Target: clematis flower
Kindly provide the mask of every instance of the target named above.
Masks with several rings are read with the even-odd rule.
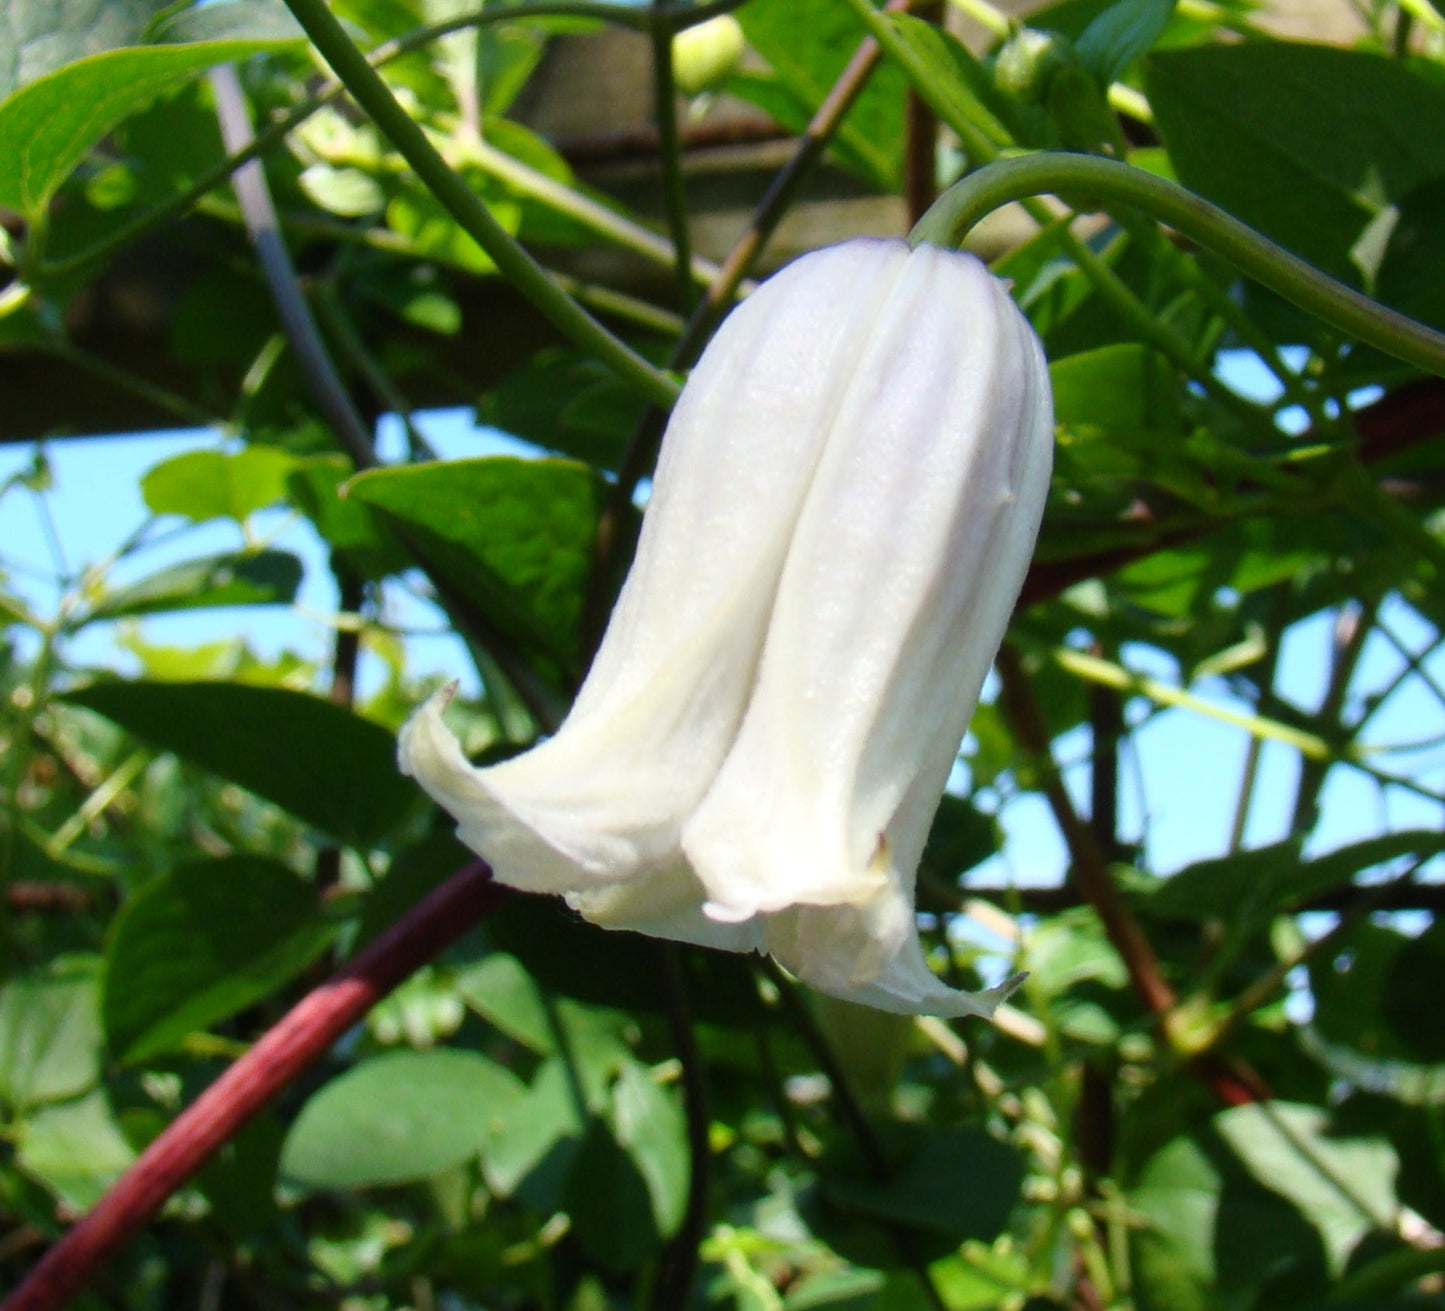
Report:
[[[1001,992],[960,993],[936,979],[921,950],[914,914],[915,875],[928,829],[1027,568],[1043,509],[1052,458],[1052,408],[1042,347],[1004,288],[974,256],[894,241],[858,240],[805,255],[770,279],[728,318],[689,378],[665,435],[634,563],[577,702],[556,734],[518,757],[485,769],[472,768],[440,716],[450,693],[436,695],[401,730],[400,765],[458,820],[459,838],[489,861],[500,883],[563,896],[590,921],[729,950],[768,952],[795,976],[825,993],[901,1013],[990,1014]]]

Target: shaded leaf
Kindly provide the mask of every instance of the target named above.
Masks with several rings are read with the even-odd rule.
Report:
[[[1269,41],[1207,46],[1152,54],[1145,64],[1147,94],[1179,180],[1337,278],[1359,282],[1349,253],[1368,220],[1385,205],[1400,201],[1427,180],[1445,175],[1445,87],[1415,74],[1400,61],[1328,46]]]
[[[1148,906],[1155,914],[1184,918],[1225,918],[1235,923],[1246,917],[1259,920],[1351,881],[1356,875],[1407,855],[1425,856],[1445,850],[1445,834],[1425,830],[1383,835],[1347,845],[1325,855],[1307,860],[1301,858],[1297,839],[1192,864],[1161,883],[1148,899]]]
[[[254,605],[290,605],[294,600],[304,572],[300,559],[286,551],[264,550],[255,552],[229,553],[186,561],[165,568],[145,578],[107,593],[91,611],[89,618],[104,620],[191,609]]]
[[[458,589],[474,601],[493,623],[530,650],[569,667],[577,655],[577,627],[603,489],[595,474],[585,466],[567,461],[495,457],[371,471],[348,483],[347,495],[376,508],[420,537],[428,554]]]
[[[235,856],[184,864],[152,880],[124,906],[114,925],[107,948],[103,1016],[108,1047],[115,1058],[136,1063],[177,1048],[190,1033],[205,1030],[271,994],[310,963],[328,943],[334,930],[318,914],[316,890],[279,863],[256,856]]]
[[[217,682],[114,682],[99,682],[66,695],[66,699],[106,717],[159,748],[170,751],[256,793],[316,827],[348,843],[366,847],[380,838],[419,795],[413,784],[396,771],[394,740],[382,727],[311,695],[286,689]]]
[[[526,1088],[510,1071],[478,1054],[449,1049],[389,1053],[364,1062],[327,1084],[306,1103],[286,1138],[281,1158],[281,1172],[295,1183],[312,1188],[352,1189],[425,1180],[452,1169],[476,1155],[497,1125],[524,1099]]]

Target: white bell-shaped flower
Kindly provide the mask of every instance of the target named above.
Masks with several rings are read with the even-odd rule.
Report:
[[[568,717],[555,736],[502,765],[473,769],[440,719],[445,697],[432,698],[402,730],[401,765],[459,820],[459,837],[490,862],[499,881],[526,890],[560,893],[594,922],[734,950],[764,950],[820,991],[893,1011],[990,1014],[998,996],[948,989],[926,965],[913,918],[914,877],[929,825],[1028,566],[1046,495],[1053,449],[1047,367],[1038,340],[999,282],[972,255],[863,239],[803,256],[764,284],[725,323],[689,378],[664,440],[637,554],[596,659]]]

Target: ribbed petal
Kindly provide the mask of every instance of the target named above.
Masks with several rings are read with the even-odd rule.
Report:
[[[858,324],[866,339],[790,542],[751,699],[735,743],[683,835],[683,850],[706,890],[708,914],[731,924],[768,916],[766,946],[792,972],[825,991],[862,1000],[884,992],[912,1010],[927,991],[913,917],[914,876],[930,821],[1026,572],[1047,491],[1052,449],[1052,415],[1046,367],[1036,338],[1002,286],[971,256],[924,248],[912,253],[883,310]]]
[[[679,827],[707,790],[736,734],[752,685],[785,554],[839,405],[859,364],[860,329],[886,302],[908,259],[903,246],[851,243],[806,256],[768,281],[728,318],[690,378],[665,436],[634,564],[587,679],[567,720],[554,737],[509,762],[479,771],[468,766],[442,724],[436,702],[421,710],[400,739],[400,764],[458,819],[461,838],[491,862],[498,880],[525,890],[572,893],[578,905],[601,920],[640,923],[650,902],[692,904],[698,935],[713,934],[718,945],[755,943],[759,932],[709,926],[701,914],[698,884],[679,857]],[[645,880],[651,889],[618,893],[608,889]]]

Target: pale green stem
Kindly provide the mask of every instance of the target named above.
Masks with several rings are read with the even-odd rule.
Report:
[[[998,38],[1008,38],[1012,29],[1012,23],[1008,15],[985,0],[950,0],[951,5]]]
[[[519,243],[500,224],[462,178],[449,168],[419,125],[410,118],[386,84],[346,34],[323,0],[286,0],[289,9],[359,105],[417,173],[421,181],[467,233],[487,252],[502,274],[575,346],[600,360],[655,404],[670,408],[680,390],[679,384],[621,341],[559,289]]]
[[[1310,314],[1369,345],[1434,375],[1445,377],[1445,335],[1395,312],[1322,273],[1207,201],[1162,178],[1118,162],[1093,156],[1048,153],[998,160],[961,180],[942,195],[914,228],[910,241],[956,247],[979,220],[1003,205],[1026,197],[1058,193],[1136,207],[1226,258],[1240,270]]]
[[[57,830],[46,845],[46,854],[57,861],[75,839],[79,837],[145,769],[150,759],[149,751],[136,750],[106,779],[91,793],[77,810]]]
[[[1229,709],[1109,661],[1061,647],[1053,652],[1054,659],[1064,669],[1089,682],[1144,696],[1158,704],[1188,709],[1242,729],[1255,737],[1279,741],[1294,747],[1309,760],[1328,761],[1353,758],[1348,754],[1342,755],[1322,738],[1278,721]]]
[[[702,257],[687,255],[684,247],[685,262],[678,254],[679,247],[665,238],[483,141],[469,142],[467,149],[487,172],[507,183],[519,193],[540,201],[621,247],[659,264],[682,267],[682,277],[705,286],[713,285],[721,275],[718,266]]]
[[[681,151],[676,108],[677,93],[672,60],[672,35],[664,30],[654,29],[651,36],[654,90],[654,115],[659,136],[659,151],[663,174],[663,189],[668,225],[674,251],[675,273],[683,310],[690,313],[696,303],[697,298],[691,275],[691,260],[687,200],[681,165]],[[654,0],[654,8],[661,8],[660,0]]]

